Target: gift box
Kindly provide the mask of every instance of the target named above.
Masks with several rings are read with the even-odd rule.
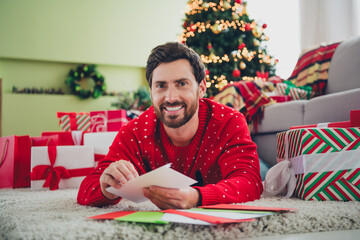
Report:
[[[290,127],[290,129],[307,128],[343,128],[356,127],[360,127],[360,110],[351,110],[350,113],[350,121],[335,122],[331,122],[314,124],[307,125],[295,126]]]
[[[121,109],[119,110],[96,111],[91,111],[90,114],[90,126],[91,132],[104,132],[119,131],[121,127],[127,123],[141,114],[141,112],[135,111],[129,111]]]
[[[290,96],[292,100],[310,99],[311,98],[315,95],[315,93],[310,86],[296,86],[292,83],[289,81],[285,81],[282,83],[277,83],[276,85],[276,89],[275,89],[278,94],[279,95]]]
[[[48,146],[59,145],[59,136],[57,135],[52,135],[48,136],[32,137],[30,137],[31,146]]]
[[[118,132],[96,132],[92,133],[85,133],[84,136],[84,146],[91,146],[94,148],[95,160],[96,161],[98,161],[106,156],[109,150],[109,148],[113,142]]]
[[[30,157],[31,145],[29,136],[19,136],[11,135],[13,136],[0,137],[0,188],[19,188],[30,187]]]
[[[89,113],[83,112],[79,113],[71,112],[57,112],[57,118],[59,118],[59,124],[62,131],[74,131],[79,130],[85,132],[90,132],[90,117]]]
[[[290,96],[286,96],[282,95],[284,96],[270,96],[269,98],[279,103],[282,102],[284,102],[291,101],[291,97]]]
[[[78,188],[85,177],[93,170],[95,165],[93,147],[87,146],[50,146],[46,147],[31,147],[31,190],[49,189],[52,190],[70,188]]]
[[[50,137],[56,140],[57,140],[55,145],[59,146],[72,145],[83,145],[83,138],[84,132],[82,131],[59,132],[55,131],[50,131],[48,132],[42,132],[41,136],[44,137],[48,138]],[[46,145],[39,145],[42,146],[48,146]]]
[[[301,128],[279,133],[277,135],[277,158],[278,164],[273,167],[274,169],[279,168],[277,171],[273,170],[268,174],[278,174],[277,177],[266,175],[265,180],[265,192],[272,185],[266,179],[272,177],[276,180],[284,179],[284,175],[291,174],[295,175],[296,181],[288,186],[293,186],[294,196],[306,200],[339,200],[344,201],[355,200],[360,201],[360,128],[311,128],[307,129]],[[284,164],[281,162],[287,162],[290,164]]]

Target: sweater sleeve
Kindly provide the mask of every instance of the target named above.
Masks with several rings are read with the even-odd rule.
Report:
[[[144,166],[141,160],[141,153],[136,136],[134,131],[129,131],[127,125],[120,130],[111,146],[110,145],[109,151],[106,157],[100,161],[98,165],[93,172],[88,175],[82,182],[79,189],[77,198],[77,202],[82,205],[95,206],[99,207],[104,206],[117,204],[122,198],[111,200],[105,197],[102,193],[100,185],[100,178],[105,169],[112,163],[119,160],[127,160],[133,163],[139,174],[139,175],[145,172],[143,166]]]
[[[215,184],[209,184],[203,187],[197,187],[201,193],[202,201],[202,205],[207,205],[223,203],[240,203],[259,199],[263,189],[262,188],[258,155],[256,150],[257,148],[256,144],[252,141],[247,125],[246,121],[242,114],[239,115],[228,122],[222,132],[221,143],[225,140],[224,147],[217,161],[217,163],[220,168],[222,175],[222,180]]]

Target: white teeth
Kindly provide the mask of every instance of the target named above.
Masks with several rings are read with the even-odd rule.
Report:
[[[181,109],[182,107],[183,106],[180,106],[176,107],[166,107],[166,110],[169,111],[176,111]]]

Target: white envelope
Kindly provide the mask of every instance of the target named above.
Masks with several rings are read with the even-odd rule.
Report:
[[[62,166],[69,170],[72,169],[90,168],[94,168],[95,164],[94,156],[93,147],[89,146],[57,146],[57,151],[56,160],[53,167]],[[31,171],[35,166],[42,165],[50,165],[48,154],[48,147],[31,147]],[[79,188],[82,181],[86,176],[82,176],[78,177],[73,177],[65,179],[61,179],[59,185],[59,189],[74,188]],[[31,180],[31,190],[50,189],[48,188],[43,188],[45,180]]]
[[[138,203],[148,200],[143,194],[142,189],[149,186],[154,185],[167,188],[173,188],[177,189],[192,185],[193,184],[198,182],[170,168],[171,164],[170,163],[156,169],[131,180],[124,184],[122,186],[119,190],[112,187],[105,189],[109,192],[132,201]]]
[[[109,148],[113,142],[118,132],[116,131],[112,131],[114,132],[100,132],[84,133],[84,145],[87,146],[93,146],[94,148],[94,153],[96,154],[107,155]]]

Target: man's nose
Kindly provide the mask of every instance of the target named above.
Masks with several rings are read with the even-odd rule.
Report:
[[[167,90],[166,97],[166,101],[169,102],[174,102],[178,100],[178,92],[176,88],[174,87],[169,87]]]

